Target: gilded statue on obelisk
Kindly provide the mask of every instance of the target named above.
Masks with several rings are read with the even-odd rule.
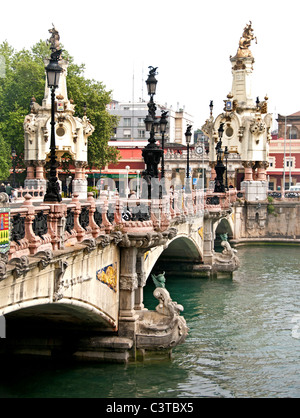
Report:
[[[252,27],[252,22],[250,21],[246,26],[244,29],[242,36],[239,41],[239,46],[236,57],[252,57],[252,53],[249,49],[252,39],[253,41],[254,39],[257,44],[257,39],[254,35]]]

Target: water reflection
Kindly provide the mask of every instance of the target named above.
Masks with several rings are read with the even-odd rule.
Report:
[[[239,249],[238,254],[241,260],[241,268],[235,274],[233,280],[194,279],[167,277],[167,287],[173,299],[184,306],[184,314],[190,330],[186,343],[177,347],[174,351],[172,360],[152,360],[141,363],[127,365],[101,364],[85,365],[65,364],[8,364],[6,369],[1,373],[0,397],[70,397],[125,398],[148,397],[161,398],[170,397],[300,397],[300,338],[295,338],[300,332],[300,268],[298,247],[246,247]],[[154,285],[149,282],[145,294],[145,305],[150,308],[154,308],[158,302],[153,296]]]

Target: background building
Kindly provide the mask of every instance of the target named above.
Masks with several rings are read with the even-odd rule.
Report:
[[[254,38],[251,22],[244,29],[236,55],[230,58],[232,69],[232,89],[225,99],[223,112],[214,118],[211,113],[202,128],[204,132],[210,139],[209,151],[211,170],[211,181],[216,177],[215,169],[217,161],[217,148],[224,156],[226,150],[228,151],[226,164],[232,172],[228,174],[228,184],[240,189],[243,187],[246,191],[247,200],[265,200],[268,185],[267,183],[266,172],[269,162],[269,144],[271,137],[272,115],[268,113],[267,106],[268,97],[264,97],[264,100],[254,99],[252,95],[252,78],[254,59],[249,47]],[[219,138],[219,128],[223,125],[223,137]]]
[[[283,190],[283,185],[285,185],[284,189],[287,190],[293,185],[300,182],[300,111],[287,116],[283,116],[279,114],[277,119],[278,125],[278,134],[272,136],[269,148],[269,166],[267,172],[270,190]]]
[[[138,102],[122,102],[112,101],[107,107],[108,112],[119,117],[119,122],[109,144],[111,146],[117,147],[121,155],[121,160],[116,164],[108,164],[99,174],[104,185],[106,178],[114,178],[119,189],[118,179],[119,175],[128,177],[130,179],[140,176],[145,167],[145,164],[142,155],[143,148],[148,144],[149,132],[146,131],[144,120],[148,113],[148,107],[146,102],[142,100]],[[168,123],[166,132],[164,136],[166,159],[169,148],[176,151],[176,152],[185,149],[186,145],[185,133],[188,125],[193,125],[193,117],[178,105],[176,110],[166,105],[156,104],[157,108],[156,115],[159,119],[162,111],[168,111]],[[173,170],[168,164],[165,171],[175,178],[178,160],[176,160]],[[156,134],[157,141],[161,144],[161,134]],[[181,157],[180,164],[183,168],[185,164]]]

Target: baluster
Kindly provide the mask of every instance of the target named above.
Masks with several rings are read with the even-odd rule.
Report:
[[[87,201],[90,203],[89,216],[89,225],[92,231],[92,234],[94,238],[98,237],[100,235],[101,231],[100,227],[96,223],[94,218],[96,210],[95,200],[93,196],[93,192],[88,192],[88,197]]]

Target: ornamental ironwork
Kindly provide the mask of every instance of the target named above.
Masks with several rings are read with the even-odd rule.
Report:
[[[19,213],[13,217],[12,220],[12,226],[11,237],[12,241],[15,241],[19,246],[20,244],[20,240],[24,238],[25,236],[25,219],[26,218],[22,217]]]
[[[82,227],[86,230],[89,224],[89,209],[85,207],[83,207],[79,216],[79,222]]]
[[[212,197],[207,197],[206,202],[207,205],[218,205],[220,204],[220,200],[219,196],[210,196]]]
[[[141,204],[141,205],[130,208],[128,205],[126,209],[124,207],[122,214],[122,219],[125,221],[139,221],[141,222],[150,220],[150,215],[149,208],[146,204]]]
[[[44,240],[43,234],[44,235],[48,232],[47,221],[47,215],[42,212],[44,211],[39,211],[41,212],[38,212],[33,221],[33,230],[35,234]]]
[[[114,221],[114,216],[116,208],[116,206],[113,202],[112,204],[109,204],[107,212],[107,217],[108,221],[112,224]]]
[[[94,220],[96,224],[100,227],[102,224],[102,214],[100,210],[98,208],[94,213]]]
[[[74,212],[70,209],[68,209],[67,212],[66,221],[65,230],[69,233],[71,234],[71,232],[74,228]]]

